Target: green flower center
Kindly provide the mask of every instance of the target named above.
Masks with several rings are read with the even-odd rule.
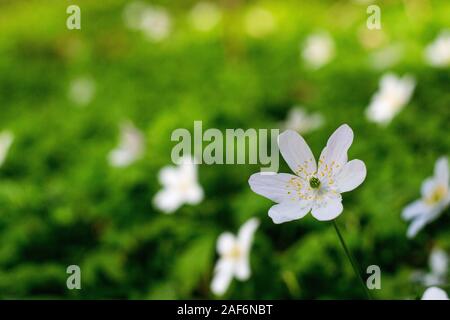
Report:
[[[316,177],[312,177],[309,182],[311,187],[311,188],[315,189],[319,188],[321,183],[319,179]]]

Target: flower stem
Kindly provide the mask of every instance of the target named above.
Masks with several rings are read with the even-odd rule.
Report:
[[[335,220],[333,220],[333,224],[336,232],[343,248],[352,266],[355,273],[359,279],[360,282],[369,300],[373,300],[366,285],[365,284],[358,267],[357,266],[353,257],[348,248]]]

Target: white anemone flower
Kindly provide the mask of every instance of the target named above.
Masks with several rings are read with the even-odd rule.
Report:
[[[212,2],[203,1],[196,4],[191,10],[189,14],[189,19],[193,27],[197,30],[203,32],[207,32],[215,28],[220,21],[222,15],[218,5]]]
[[[303,138],[294,131],[288,130],[282,133],[277,140],[281,154],[295,175],[283,173],[257,173],[252,175],[249,180],[250,187],[254,192],[278,203],[270,208],[269,215],[276,224],[303,218],[310,211],[316,220],[325,221],[334,219],[340,215],[343,210],[341,193],[353,190],[363,182],[366,176],[366,168],[364,163],[360,160],[347,161],[347,152],[353,142],[353,130],[345,124],[339,127],[330,137],[319,158],[318,167],[309,147]]]
[[[448,257],[445,251],[441,249],[434,248],[431,253],[429,259],[430,272],[426,274],[423,280],[426,286],[433,286],[445,284],[448,268]]]
[[[14,136],[12,132],[8,131],[4,131],[0,133],[0,167],[1,167],[6,159],[7,156],[10,148],[14,140]]]
[[[446,292],[443,290],[437,287],[431,287],[427,289],[426,290],[423,295],[421,300],[449,300],[449,298]]]
[[[73,80],[70,84],[68,95],[69,99],[79,107],[84,107],[88,105],[92,100],[94,96],[96,88],[95,82],[91,77],[87,76],[82,76]]]
[[[203,199],[204,193],[202,187],[199,185],[198,180],[197,166],[191,157],[183,157],[180,161],[180,165],[176,167],[172,166],[167,166],[160,170],[159,175],[159,182],[163,185],[163,189],[156,194],[154,198],[154,205],[163,212],[169,214],[175,211],[185,203],[193,205],[200,203]]]
[[[323,116],[319,113],[309,113],[303,108],[298,106],[294,106],[289,112],[285,123],[281,126],[285,129],[289,129],[300,133],[301,134],[305,134],[312,131],[316,130],[322,126],[324,122]]]
[[[144,150],[144,138],[142,134],[133,124],[128,122],[121,126],[120,139],[119,145],[115,149],[110,152],[108,156],[108,160],[111,166],[116,167],[126,167],[132,164],[137,160],[142,157]]]
[[[251,245],[252,245],[254,233],[259,225],[259,220],[255,218],[252,218],[242,225],[237,236],[234,235],[229,232],[225,232],[220,235],[217,241],[217,251],[220,257],[216,264],[214,271],[214,276],[211,285],[212,292],[217,295],[223,295],[234,277],[239,280],[244,281],[249,279],[251,272],[249,260]]]
[[[152,7],[145,10],[142,14],[141,29],[147,37],[149,39],[153,41],[160,41],[168,37],[170,33],[172,24],[171,19],[167,11],[162,8]]]
[[[319,32],[309,36],[302,47],[302,56],[310,68],[318,69],[329,63],[333,59],[335,55],[335,45],[332,37],[328,33],[324,32]]]
[[[447,157],[441,157],[436,162],[434,170],[434,176],[428,178],[422,183],[421,192],[421,199],[415,201],[403,209],[402,216],[405,221],[412,221],[408,229],[407,234],[408,238],[413,238],[426,225],[438,218],[443,211],[447,208],[450,202],[449,170]]]
[[[425,48],[425,58],[428,63],[432,66],[437,67],[443,67],[450,66],[450,30],[446,30],[441,32],[437,38],[429,45]]]
[[[269,35],[275,30],[276,26],[276,20],[271,11],[263,7],[255,6],[250,9],[245,16],[244,24],[246,33],[250,36],[256,38],[262,38]]]
[[[415,87],[415,81],[413,77],[406,75],[401,78],[392,73],[388,73],[383,76],[380,81],[380,85],[379,89],[372,98],[371,102],[366,111],[366,115],[371,121],[385,125],[389,124],[394,117],[407,105],[411,98]]]
[[[125,9],[124,14],[125,23],[130,29],[143,32],[148,39],[156,42],[161,41],[169,36],[170,32],[171,32],[172,22],[171,18],[167,10],[162,7],[148,5],[142,2],[137,1],[129,4]]]
[[[444,285],[446,282],[448,267],[448,257],[447,253],[443,250],[438,248],[433,248],[433,249],[429,257],[429,272],[417,271],[413,274],[412,279],[413,281],[421,283],[426,287]]]

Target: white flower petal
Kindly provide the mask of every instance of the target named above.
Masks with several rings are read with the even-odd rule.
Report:
[[[159,173],[158,177],[160,182],[164,187],[163,195],[167,193],[170,195],[164,196],[159,195],[155,203],[162,211],[173,211],[175,210],[184,203],[193,204],[197,204],[203,199],[204,195],[202,187],[197,183],[197,169],[191,157],[186,157],[181,159],[178,167],[168,166],[164,167]],[[164,200],[171,197],[171,202]],[[172,201],[176,198],[175,202]]]
[[[450,65],[450,30],[443,30],[433,42],[426,47],[425,52],[425,57],[427,61],[431,66],[438,67],[444,67]]]
[[[355,159],[350,161],[344,165],[341,171],[337,175],[335,179],[337,184],[337,188],[339,192],[347,192],[352,190],[359,186],[365,179],[367,173],[365,164],[360,160]]]
[[[395,74],[389,73],[383,76],[380,81],[380,88],[373,96],[370,104],[367,110],[367,115],[370,120],[386,125],[399,113],[410,100],[414,90],[415,84],[415,80],[412,76],[406,75],[402,77],[397,77]]]
[[[245,253],[249,251],[251,244],[252,243],[254,234],[257,229],[259,225],[259,220],[256,218],[250,218],[246,223],[242,225],[238,233],[237,239],[238,238],[239,245],[243,250]]]
[[[184,194],[184,196],[186,203],[194,205],[199,203],[203,200],[204,194],[203,190],[199,185],[195,183],[189,188],[188,188]]]
[[[236,243],[236,239],[234,235],[232,233],[228,232],[223,232],[219,237],[217,241],[217,252],[221,255],[225,255],[233,249]]]
[[[121,125],[120,141],[118,147],[110,152],[108,158],[110,165],[116,167],[125,167],[130,165],[141,157],[143,153],[144,149],[144,139],[142,135],[138,129],[133,126],[131,122],[127,122]]]
[[[269,215],[272,219],[274,223],[278,224],[290,221],[299,219],[305,216],[310,210],[312,205],[311,201],[306,201],[300,202],[292,201],[294,202],[283,203],[272,206],[269,211]]]
[[[289,112],[286,120],[282,127],[287,130],[292,130],[300,133],[301,134],[305,134],[309,132],[313,131],[319,128],[323,125],[324,121],[323,116],[319,113],[308,113],[305,109],[301,107],[295,106]]]
[[[330,137],[325,148],[323,150],[320,157],[318,170],[319,174],[319,179],[325,179],[333,177],[336,173],[340,171],[347,162],[347,152],[351,145],[353,141],[353,132],[351,128],[346,124],[339,127]]]
[[[422,297],[422,300],[449,300],[447,293],[443,290],[437,287],[429,287],[424,293]]]
[[[448,258],[447,254],[444,250],[436,248],[434,248],[431,253],[429,259],[429,264],[431,269],[433,273],[434,274],[438,276],[438,278],[441,276],[445,276],[447,272],[448,268]]]
[[[193,158],[189,157],[183,157],[180,161],[180,167],[179,165],[180,174],[185,177],[189,180],[197,180],[197,166],[195,163]]]
[[[251,274],[250,266],[249,262],[248,255],[243,256],[240,260],[238,260],[235,266],[235,274],[236,278],[242,281],[249,279]]]
[[[125,150],[121,149],[116,149],[111,151],[108,157],[108,160],[111,166],[116,167],[125,167],[131,164],[134,160],[130,153]]]
[[[179,194],[176,192],[172,190],[168,189],[163,189],[156,194],[154,198],[154,204],[157,208],[165,213],[172,213],[178,209],[181,205],[182,203],[182,199],[180,199]]]
[[[421,194],[423,199],[429,198],[433,193],[436,188],[436,181],[433,177],[424,180],[421,186]]]
[[[342,198],[339,196],[335,196],[331,197],[325,197],[321,200],[316,202],[313,206],[311,213],[317,220],[322,221],[327,221],[332,220],[339,216],[343,212]]]
[[[280,151],[282,155],[286,162],[294,173],[299,176],[306,180],[309,175],[313,174],[316,170],[316,163],[313,155],[309,147],[303,138],[299,134],[294,131],[290,130],[285,130],[278,138],[278,143]]]
[[[335,46],[333,38],[329,34],[325,32],[319,32],[309,36],[305,41],[305,45],[302,52],[303,59],[307,62],[308,66],[314,69],[318,69],[323,66],[330,62],[333,58],[335,54]]]
[[[443,184],[441,185],[448,186],[449,184],[449,172],[448,161],[446,157],[440,157],[436,162],[434,172],[435,179],[438,184]]]
[[[426,215],[429,213],[430,209],[421,199],[419,199],[410,204],[406,207],[403,210],[402,214],[402,218],[405,220],[410,220],[417,217],[418,216],[423,214]]]
[[[252,191],[269,199],[277,203],[286,202],[284,201],[300,200],[306,198],[310,195],[311,191],[308,183],[296,176],[289,174],[281,173],[277,174],[255,173],[249,179],[249,184]]]
[[[407,237],[410,238],[414,238],[420,230],[424,228],[425,226],[429,221],[428,217],[424,215],[420,215],[415,219],[413,220],[408,228],[407,233]]]
[[[233,276],[233,269],[234,265],[233,262],[227,259],[220,259],[217,263],[215,268],[214,275],[211,285],[211,289],[214,294],[218,295],[222,295],[225,293],[229,286]]]
[[[167,166],[162,168],[159,172],[158,177],[159,182],[164,186],[173,186],[177,184],[178,180],[178,169],[172,166]]]

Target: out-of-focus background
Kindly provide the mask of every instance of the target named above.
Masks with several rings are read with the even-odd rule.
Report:
[[[450,154],[450,69],[443,63],[431,63],[426,49],[449,27],[450,2],[445,0],[372,1],[143,1],[139,2],[118,0],[101,1],[1,0],[0,5],[0,130],[3,134],[3,160],[0,169],[0,298],[111,298],[138,299],[214,298],[210,285],[217,256],[216,239],[224,231],[236,232],[247,219],[258,216],[260,222],[250,255],[252,275],[248,281],[233,281],[223,297],[251,299],[340,299],[365,297],[330,224],[310,217],[276,226],[266,214],[272,203],[251,191],[246,181],[261,165],[199,165],[198,178],[205,195],[197,205],[184,204],[172,214],[164,214],[152,200],[161,188],[157,173],[171,162],[171,134],[175,128],[193,129],[193,120],[203,120],[203,128],[293,128],[301,132],[317,157],[329,136],[341,123],[349,123],[356,136],[348,157],[363,159],[369,171],[364,185],[344,196],[344,211],[337,221],[363,272],[368,265],[378,265],[382,272],[381,290],[371,291],[375,298],[404,299],[420,297],[426,287],[413,275],[430,272],[429,257],[434,249],[450,252],[450,221],[448,208],[436,222],[429,224],[412,239],[405,237],[408,224],[400,218],[403,207],[420,197],[421,182],[433,173],[434,162],[441,156]],[[387,124],[372,121],[367,110],[383,76],[390,72],[400,77],[409,76],[416,83],[411,98],[393,95],[394,103],[405,105]],[[73,3],[81,7],[81,30],[66,29],[67,7]],[[80,265],[82,290],[68,290],[66,266]],[[372,3],[381,7],[381,30],[367,28],[367,7]],[[135,155],[120,144],[121,129],[127,133]],[[290,171],[281,158],[280,173]]]

